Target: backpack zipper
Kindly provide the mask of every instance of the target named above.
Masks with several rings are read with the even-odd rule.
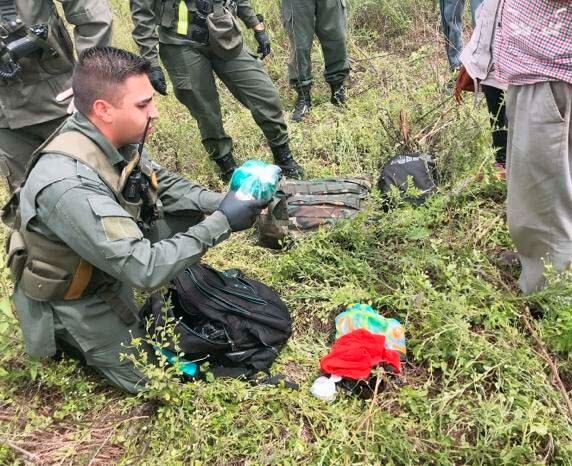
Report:
[[[253,303],[262,305],[266,305],[269,303],[261,298],[257,298],[256,296],[246,295],[239,292],[231,290],[230,287],[221,288],[215,285],[208,285],[217,290],[234,296],[239,297]],[[243,288],[247,288],[253,294],[257,293],[254,287],[240,277],[229,277],[225,276],[226,279],[235,279],[243,285]],[[223,275],[225,274],[220,272],[214,271],[219,275]]]
[[[194,330],[189,326],[181,319],[180,320],[179,318],[178,323],[191,333],[199,338],[208,342],[208,343],[215,344],[220,344],[222,343],[218,342],[212,340],[205,336],[200,334]],[[226,344],[230,344],[231,349],[233,345],[231,343],[230,338],[226,343]],[[226,330],[223,326],[223,328],[228,339],[228,333],[227,335]]]
[[[201,284],[190,269],[187,269],[186,272],[189,276],[197,288],[205,295],[211,298],[230,311],[247,317],[252,319],[252,313],[249,311],[233,303],[227,301],[208,290]],[[283,315],[278,316],[273,314],[262,313],[268,316],[282,320],[286,320]],[[270,302],[259,299],[257,300],[262,302],[255,302],[255,304],[259,304],[268,305]],[[212,286],[219,291],[226,292],[226,289],[219,289],[218,287]],[[278,303],[271,301],[272,304],[279,308]],[[243,297],[241,294],[229,293],[230,294],[235,294],[236,296]]]
[[[227,288],[220,288],[216,286],[213,286],[213,288],[231,295],[242,298],[246,300],[255,304],[266,305],[268,304],[268,302],[260,298],[258,298],[247,295],[231,290]]]
[[[238,306],[223,299],[208,290],[201,284],[199,282],[191,271],[187,269],[187,273],[195,285],[202,293],[216,301],[220,303],[227,309],[232,312],[233,312],[249,317],[251,316],[251,312]]]
[[[235,296],[240,297],[246,300],[257,304],[266,305],[271,304],[277,307],[278,309],[285,305],[283,303],[279,303],[273,300],[266,300],[264,299],[241,294],[237,292],[233,292],[224,288],[220,288],[214,285],[210,285],[214,288],[218,290]],[[235,279],[241,282],[244,286],[249,288],[252,293],[256,293],[255,288],[249,283],[241,277],[235,277]]]

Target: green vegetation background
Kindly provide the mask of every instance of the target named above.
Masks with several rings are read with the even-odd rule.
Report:
[[[482,101],[475,106],[470,96],[462,106],[455,105],[446,86],[451,77],[444,59],[437,6],[430,0],[348,0],[352,70],[348,108],[338,113],[329,103],[328,89],[321,78],[322,57],[315,43],[315,108],[304,124],[290,125],[292,150],[312,177],[377,174],[380,166],[398,151],[428,151],[436,155],[442,189],[423,208],[412,208],[395,201],[395,210],[381,212],[375,193],[367,210],[354,221],[304,239],[284,253],[257,248],[253,232],[241,233],[206,255],[205,261],[219,268],[237,267],[279,289],[295,317],[295,334],[274,368],[302,384],[299,392],[226,381],[181,384],[171,371],[155,370],[149,395],[133,398],[104,386],[96,375],[70,361],[33,361],[24,355],[21,336],[10,306],[10,282],[6,268],[1,270],[0,335],[0,463],[11,464],[205,464],[211,465],[274,464],[555,464],[572,465],[572,429],[563,398],[520,319],[528,303],[516,292],[517,269],[498,263],[499,250],[512,248],[504,215],[505,185],[493,179],[488,120]],[[402,378],[385,380],[374,402],[341,396],[332,405],[314,399],[307,390],[317,375],[318,360],[330,347],[334,318],[348,303],[369,302],[382,314],[398,318],[406,325],[409,357]],[[169,91],[169,97],[157,97],[162,117],[149,143],[159,162],[212,188],[225,189],[203,151],[194,121]],[[533,324],[557,365],[568,391],[572,386],[572,322],[570,276],[553,277],[550,288],[529,300],[545,305],[546,318]],[[251,116],[221,87],[225,127],[234,140],[237,159],[270,158],[269,151]],[[288,44],[280,20],[278,0],[256,1],[273,41],[273,53],[265,62],[288,110],[294,101],[286,79]],[[111,0],[115,16],[115,45],[134,50],[127,1]]]

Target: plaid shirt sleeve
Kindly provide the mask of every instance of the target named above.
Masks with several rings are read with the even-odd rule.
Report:
[[[572,84],[572,0],[503,0],[501,6],[500,23],[497,30],[497,38],[495,48],[499,79],[512,85],[523,85],[546,81],[564,81]]]

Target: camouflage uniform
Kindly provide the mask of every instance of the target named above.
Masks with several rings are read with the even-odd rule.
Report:
[[[24,175],[26,165],[32,154],[65,119],[68,102],[58,103],[55,99],[58,94],[71,87],[71,79],[73,67],[73,45],[62,21],[58,16],[54,0],[13,0],[20,18],[26,25],[49,24],[51,32],[49,41],[58,52],[57,58],[43,52],[40,58],[25,57],[19,60],[23,67],[23,78],[13,81],[0,80],[0,174],[7,178],[10,190],[14,190],[20,183]],[[62,5],[66,20],[74,26],[74,37],[77,53],[92,46],[104,46],[110,44],[112,19],[111,12],[106,1],[98,0],[63,0]]]
[[[144,224],[135,218],[123,201],[114,193],[93,168],[60,153],[49,152],[49,144],[31,170],[21,191],[19,209],[20,231],[48,244],[45,249],[65,247],[75,253],[92,271],[87,287],[77,296],[67,299],[36,300],[30,297],[33,283],[24,281],[26,270],[41,274],[47,264],[29,258],[20,279],[16,278],[14,300],[28,354],[37,357],[52,356],[59,347],[79,355],[115,386],[133,393],[143,389],[145,381],[142,374],[128,361],[120,361],[119,354],[130,352],[123,345],[129,345],[131,338],[144,335],[137,318],[137,308],[133,300],[133,288],[153,289],[165,284],[185,268],[198,261],[206,251],[231,235],[226,215],[215,211],[224,195],[209,191],[187,180],[169,173],[153,162],[143,152],[143,162],[154,170],[157,181],[156,198],[163,218],[155,224]],[[75,132],[103,153],[107,168],[119,175],[136,148],[128,146],[116,150],[83,114],[76,113],[65,123],[61,133]],[[203,220],[203,214],[212,214]],[[69,147],[70,153],[78,148]]]

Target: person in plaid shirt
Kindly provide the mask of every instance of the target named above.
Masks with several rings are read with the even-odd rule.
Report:
[[[503,0],[496,40],[497,77],[509,84],[507,93],[508,139],[507,166],[507,214],[509,231],[520,257],[522,268],[519,284],[525,294],[543,287],[545,265],[551,263],[557,271],[567,269],[572,261],[572,0]]]

